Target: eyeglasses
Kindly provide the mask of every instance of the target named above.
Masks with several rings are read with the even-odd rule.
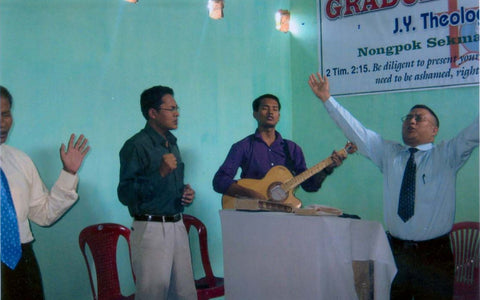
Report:
[[[156,110],[163,110],[173,112],[177,112],[181,109],[180,108],[179,106],[174,106],[176,107],[166,108],[162,108],[160,107]]]
[[[413,120],[414,118],[417,123],[420,122],[427,121],[427,120],[424,115],[416,114],[409,114],[405,116],[404,116],[401,118],[402,122],[409,121]]]

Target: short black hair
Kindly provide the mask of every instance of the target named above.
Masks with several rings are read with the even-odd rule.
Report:
[[[151,108],[158,109],[162,103],[162,97],[168,94],[174,96],[174,92],[172,88],[164,86],[158,85],[159,86],[154,86],[142,92],[140,99],[141,109],[143,115],[148,122],[149,118],[148,112]]]
[[[265,94],[258,97],[253,101],[252,106],[254,112],[257,112],[259,109],[260,104],[262,99],[268,98],[273,99],[278,103],[278,107],[280,111],[281,107],[280,101],[278,97],[272,94]]]
[[[8,90],[8,89],[2,86],[0,86],[0,95],[1,97],[6,99],[9,103],[11,107],[12,105],[13,98],[12,96]]]
[[[439,129],[439,120],[437,116],[432,109],[431,109],[427,106],[423,104],[416,104],[418,105],[414,105],[410,110],[411,111],[418,108],[421,109],[425,109],[429,111],[431,115],[433,115],[435,119],[437,124],[436,125]]]

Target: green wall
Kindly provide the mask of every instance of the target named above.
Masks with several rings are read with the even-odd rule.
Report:
[[[66,142],[70,132],[85,133],[92,148],[80,172],[79,201],[60,221],[50,228],[32,227],[37,240],[34,245],[43,276],[47,299],[89,299],[91,294],[85,265],[78,247],[78,233],[87,225],[102,222],[116,222],[130,226],[131,220],[126,208],[118,201],[116,193],[119,171],[118,153],[125,140],[146,124],[140,112],[139,95],[146,88],[159,84],[171,86],[181,109],[179,129],[173,133],[177,135],[186,167],[186,179],[197,192],[196,202],[186,210],[204,221],[209,230],[210,252],[215,273],[223,276],[223,260],[219,214],[221,196],[212,190],[211,183],[214,173],[225,157],[231,144],[254,130],[256,125],[251,112],[251,101],[261,93],[274,93],[286,101],[280,129],[286,136],[291,137],[290,74],[289,36],[274,29],[274,12],[288,1],[227,1],[224,19],[216,21],[208,17],[206,0],[142,0],[135,5],[119,0],[0,0],[0,81],[14,96],[14,126],[7,143],[23,150],[34,160],[47,186],[54,184],[61,167],[58,151],[61,142]],[[127,290],[133,290],[133,285],[125,278]]]
[[[142,0],[135,5],[119,0],[0,0],[0,83],[8,88],[14,97],[14,125],[7,143],[21,149],[31,156],[47,186],[51,186],[57,178],[61,165],[58,153],[59,143],[66,143],[71,132],[86,134],[92,148],[80,172],[79,201],[61,220],[48,229],[32,225],[36,240],[34,246],[42,272],[47,299],[89,299],[91,295],[85,265],[78,247],[78,234],[85,226],[102,222],[115,222],[129,226],[131,218],[115,196],[119,169],[118,152],[125,140],[145,125],[139,106],[139,95],[146,88],[158,84],[171,86],[181,109],[179,129],[173,133],[178,137],[183,157],[186,163],[186,180],[196,189],[197,199],[186,211],[200,218],[208,226],[210,252],[215,274],[223,276],[223,260],[219,214],[220,196],[211,189],[211,179],[226,155],[232,143],[251,133],[256,126],[251,113],[251,101],[260,94],[272,93],[281,97],[283,110],[279,130],[285,137],[295,139],[303,148],[309,165],[316,163],[345,144],[345,139],[313,96],[306,83],[308,75],[318,69],[316,2],[312,0],[226,1],[225,18],[217,21],[209,19],[206,10],[206,0]],[[449,138],[471,121],[478,112],[478,88],[454,89],[343,98],[338,100],[368,126],[393,139],[400,139],[400,118],[413,103],[424,102],[437,111],[442,123],[439,139]],[[353,155],[326,181],[323,188],[316,194],[297,193],[307,203],[319,203],[336,206],[367,219],[382,221],[380,172],[369,161],[358,155]],[[478,219],[478,150],[459,174],[457,220]],[[285,34],[274,30],[274,12],[281,8],[291,8],[295,32]],[[125,257],[120,256],[122,281],[125,292],[133,291]],[[201,272],[196,260],[194,272]]]

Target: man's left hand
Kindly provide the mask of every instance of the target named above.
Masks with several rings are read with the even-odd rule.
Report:
[[[331,157],[333,163],[326,167],[325,170],[328,173],[326,174],[331,174],[333,171],[333,169],[341,165],[343,161],[346,158],[339,155],[337,151],[333,151]]]
[[[333,162],[332,166],[337,167],[341,165],[343,161],[346,157],[342,157],[337,151],[333,151],[331,158],[332,158]]]
[[[186,184],[184,188],[184,190],[181,201],[182,205],[186,206],[192,203],[195,197],[195,192],[191,187],[189,184]]]

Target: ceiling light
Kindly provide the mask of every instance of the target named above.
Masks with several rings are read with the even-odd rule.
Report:
[[[222,19],[224,16],[223,12],[224,4],[224,0],[209,0],[208,3],[208,5],[209,17],[213,19]]]
[[[278,10],[275,17],[276,23],[276,29],[282,32],[288,32],[289,30],[290,13],[288,10],[284,10],[280,9],[281,10]]]

